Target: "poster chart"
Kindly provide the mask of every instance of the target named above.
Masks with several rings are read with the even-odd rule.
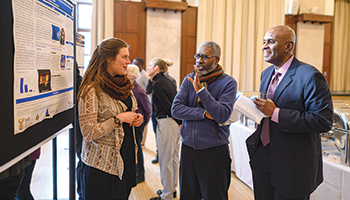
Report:
[[[15,51],[14,58],[14,134],[21,133],[29,127],[34,125],[57,114],[73,107],[73,86],[74,52],[74,7],[69,1],[63,0],[12,0],[14,26],[13,34]]]

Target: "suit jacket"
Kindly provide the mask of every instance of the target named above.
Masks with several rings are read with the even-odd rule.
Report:
[[[282,197],[297,198],[311,194],[323,180],[322,158],[320,133],[326,132],[330,130],[332,126],[333,116],[333,107],[331,94],[327,83],[323,75],[315,68],[294,58],[288,70],[276,89],[272,100],[280,110],[277,124],[270,120],[270,152],[272,181],[277,193]],[[260,135],[262,126],[260,125],[257,129],[246,141],[247,146],[250,158],[252,158],[260,139]],[[262,72],[261,79],[260,91],[267,91],[274,70],[274,66],[270,66]]]

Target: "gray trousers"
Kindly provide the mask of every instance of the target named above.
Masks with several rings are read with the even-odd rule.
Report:
[[[163,193],[161,194],[161,198],[167,200],[173,200],[173,193],[175,189],[178,184],[179,168],[179,154],[180,132],[180,128],[173,118],[164,118],[158,120],[157,131],[157,140],[159,159],[161,182],[163,186]]]

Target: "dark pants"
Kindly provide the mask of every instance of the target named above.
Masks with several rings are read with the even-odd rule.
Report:
[[[153,130],[156,136],[157,130],[157,122],[158,124],[156,117],[155,118],[156,112],[154,109],[152,112],[151,118],[153,127]]]
[[[22,178],[23,178],[23,170],[17,175],[13,176],[0,180],[0,194],[1,200],[14,200],[19,187],[20,187]]]
[[[183,144],[182,143],[180,166],[180,200],[202,200],[200,199],[208,200],[228,200],[228,191],[231,179],[231,162],[228,145],[219,146],[204,150],[195,150]]]
[[[153,128],[153,130],[155,134],[156,147],[157,157],[158,155],[157,140],[157,124],[158,122],[155,116],[156,114],[156,110],[153,110],[152,113],[151,117]]]
[[[82,187],[82,186],[86,184],[83,183],[83,163],[81,160],[81,152],[83,136],[82,136],[79,122],[79,118],[77,116],[76,123],[76,142],[76,154],[78,158],[78,161],[76,169],[76,175],[77,189],[77,193],[79,197],[79,200],[84,200],[83,191],[84,191]]]
[[[82,187],[82,186],[86,184],[83,184],[83,163],[80,158],[80,156],[79,156],[77,165],[76,170],[76,175],[77,187],[77,191],[79,198],[79,200],[84,200],[83,191],[84,191]]]
[[[253,156],[250,160],[250,165],[252,170],[253,178],[254,195],[256,200],[309,200],[309,196],[299,198],[295,199],[284,198],[279,196],[276,192],[271,184],[271,181],[273,178],[271,174],[270,155],[270,145],[265,146],[264,147],[260,141],[259,144]]]
[[[36,160],[33,160],[29,166],[28,166],[23,170],[24,172],[23,178],[20,186],[17,192],[16,200],[34,200],[34,198],[31,193],[30,188],[30,187],[32,176],[33,171],[35,166]]]
[[[135,133],[136,141],[138,149],[137,156],[136,173],[138,175],[139,175],[143,176],[144,172],[144,160],[143,153],[141,145],[141,142],[143,137],[144,123],[139,127],[135,127]]]
[[[112,175],[97,169],[89,166],[83,163],[83,178],[84,182],[83,191],[83,195],[86,200],[108,199],[109,200],[128,200],[132,188],[121,188],[116,185],[120,185],[120,180],[118,176]]]

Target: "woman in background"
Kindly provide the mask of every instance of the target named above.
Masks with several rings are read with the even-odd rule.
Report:
[[[120,199],[127,200],[130,194],[132,187],[136,186],[135,152],[136,148],[134,130],[134,126],[139,127],[143,121],[143,115],[134,113],[138,106],[136,100],[131,90],[133,86],[127,76],[127,65],[130,64],[128,46],[123,40],[115,38],[110,38],[101,42],[94,51],[87,71],[84,76],[78,95],[78,108],[81,131],[83,136],[83,140],[81,156],[83,163],[83,179],[84,197],[86,200],[93,199]]]
[[[136,184],[140,183],[145,181],[145,175],[143,153],[141,145],[141,143],[143,139],[143,135],[144,129],[147,124],[148,123],[152,113],[152,109],[151,104],[146,94],[146,90],[140,85],[136,82],[136,79],[140,76],[140,72],[138,66],[131,64],[129,65],[128,66],[128,76],[132,83],[133,83],[133,87],[132,91],[136,98],[138,106],[138,108],[136,112],[141,114],[145,117],[144,118],[142,125],[139,127],[135,128],[136,141],[138,149],[137,155],[136,174]]]
[[[157,128],[157,137],[156,135],[158,150],[161,181],[164,190],[157,191],[158,197],[151,198],[151,200],[171,200],[176,197],[176,188],[178,183],[179,165],[180,125],[183,121],[173,119],[171,113],[171,106],[174,98],[177,92],[176,87],[170,79],[164,75],[168,71],[168,67],[172,66],[173,62],[170,60],[165,60],[158,58],[154,58],[150,63],[148,69],[148,75],[153,83],[152,98],[152,102],[156,108],[156,112],[155,117],[158,121]]]

